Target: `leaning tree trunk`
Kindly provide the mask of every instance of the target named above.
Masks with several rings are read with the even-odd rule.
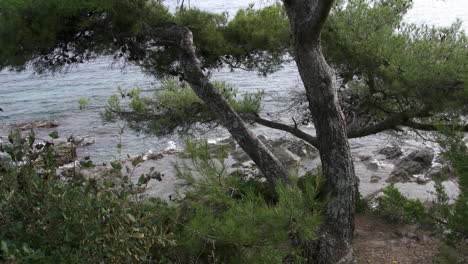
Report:
[[[192,33],[187,27],[177,26],[172,29],[177,31],[180,53],[180,61],[182,70],[184,74],[183,78],[189,83],[198,97],[202,99],[219,118],[224,127],[226,127],[242,149],[249,155],[265,176],[273,191],[277,181],[289,182],[288,173],[281,163],[247,126],[243,120],[216,89],[203,72],[196,54]]]
[[[320,231],[320,238],[312,242],[308,242],[305,255],[308,259],[308,263],[336,263],[352,252],[352,239],[354,228],[354,217],[357,181],[355,177],[349,144],[347,138],[345,120],[339,105],[336,88],[336,78],[333,69],[328,66],[321,51],[320,40],[320,33],[334,0],[284,0],[292,30],[294,44],[295,58],[306,91],[307,97],[317,133],[320,155],[325,182],[323,191],[331,197],[326,210],[326,220]]]

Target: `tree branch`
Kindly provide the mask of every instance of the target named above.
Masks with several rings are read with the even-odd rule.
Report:
[[[315,147],[318,147],[318,141],[316,137],[312,136],[301,130],[292,126],[268,120],[260,117],[260,116],[252,114],[243,114],[242,117],[249,120],[254,121],[254,122],[270,128],[281,130],[289,133],[301,139],[302,139]]]
[[[403,125],[414,129],[426,131],[436,131],[438,130],[437,127],[431,124],[425,124],[410,120],[406,120],[408,121],[403,122]],[[468,132],[468,123],[467,125],[462,126],[456,131],[463,132]]]
[[[419,130],[430,131],[435,131],[437,130],[435,126],[430,124],[422,124],[409,119],[415,116],[420,117],[426,115],[422,111],[411,116],[407,113],[400,113],[390,116],[382,122],[364,127],[348,130],[347,134],[348,138],[356,138],[363,137],[388,130],[397,130],[400,125]],[[249,120],[261,125],[275,129],[285,131],[307,142],[315,147],[320,146],[317,138],[305,132],[294,126],[290,126],[282,123],[276,122],[262,118],[260,116],[252,114],[243,114],[242,118]],[[458,130],[462,132],[468,132],[468,125],[465,125]]]

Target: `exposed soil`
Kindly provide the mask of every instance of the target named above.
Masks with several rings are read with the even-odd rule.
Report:
[[[435,234],[423,229],[418,225],[393,224],[388,222],[384,219],[373,216],[364,215],[356,217],[356,228],[354,236],[354,246],[357,259],[357,263],[362,264],[419,264],[434,263],[435,257],[442,242],[439,239]]]

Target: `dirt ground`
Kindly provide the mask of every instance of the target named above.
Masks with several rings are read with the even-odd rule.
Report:
[[[384,219],[367,215],[356,217],[356,228],[354,237],[354,246],[358,264],[419,264],[434,263],[435,257],[441,242],[435,233],[423,229],[418,225],[393,224],[388,222]]]

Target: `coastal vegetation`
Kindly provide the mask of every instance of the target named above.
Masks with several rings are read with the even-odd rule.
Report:
[[[66,71],[69,67],[104,56],[111,57],[117,62],[135,64],[148,74],[162,80],[162,88],[150,96],[137,89],[119,91],[109,98],[103,117],[108,121],[124,119],[134,129],[157,135],[223,126],[260,170],[260,179],[249,180],[245,175],[227,174],[222,165],[227,153],[221,150],[213,157],[206,144],[187,141],[187,151],[198,176],[191,175],[189,167],[179,168],[179,176],[188,187],[181,198],[171,203],[141,196],[147,181],[161,178],[155,167],[136,183],[120,173],[133,170],[119,161],[111,163],[118,182],[91,177],[60,176],[52,142],[46,143],[37,153],[34,131],[26,139],[16,132],[4,147],[10,158],[1,167],[1,256],[6,260],[25,262],[79,262],[84,258],[95,262],[212,263],[333,263],[352,260],[355,209],[359,194],[348,138],[362,137],[388,130],[410,129],[442,132],[442,128],[460,120],[441,143],[458,175],[461,193],[454,205],[449,205],[441,184],[436,186],[439,205],[433,207],[436,219],[457,238],[466,238],[466,226],[462,224],[466,210],[466,144],[456,133],[468,130],[460,116],[466,115],[468,94],[467,77],[467,38],[459,21],[447,28],[434,28],[403,23],[403,17],[412,5],[410,0],[382,1],[283,0],[262,9],[248,8],[239,10],[234,17],[180,6],[175,12],[169,12],[163,1],[133,0],[3,0],[0,4],[0,67],[22,71],[29,67],[38,73]],[[273,73],[290,61],[296,62],[304,87],[304,92],[291,97],[290,106],[296,111],[291,125],[261,117],[263,93],[238,95],[235,85],[212,81],[210,72],[226,66],[234,70],[256,71],[262,75]],[[293,177],[271,149],[249,129],[256,124],[285,131],[319,149],[322,168],[318,174]],[[387,187],[380,202],[380,213],[396,220],[421,222],[428,219],[421,202],[407,200],[392,187]],[[300,127],[313,122],[317,135],[306,134]],[[92,160],[79,162],[82,168],[93,168]],[[143,160],[140,156],[130,162],[135,167]],[[91,102],[82,98],[79,107],[84,108]]]
[[[235,174],[227,175],[223,167],[225,152],[221,149],[215,154],[209,154],[206,142],[187,142],[187,154],[196,170],[183,166],[178,168],[180,184],[186,190],[183,195],[169,203],[160,199],[145,197],[144,192],[148,180],[160,180],[160,174],[154,170],[140,177],[139,181],[133,182],[121,173],[124,168],[131,170],[141,162],[141,157],[134,157],[129,165],[121,161],[111,162],[113,177],[104,178],[91,175],[85,178],[80,171],[94,166],[91,161],[84,162],[68,171],[56,163],[53,144],[49,143],[39,150],[33,131],[25,138],[18,132],[11,135],[8,144],[3,147],[11,157],[3,162],[0,186],[0,244],[0,259],[12,263],[81,263],[85,262],[102,263],[281,263],[285,260],[295,263],[301,260],[299,240],[316,238],[316,228],[323,220],[322,211],[325,205],[317,200],[322,182],[321,175],[309,175],[300,179],[293,177],[290,185],[281,184],[277,186],[278,196],[271,200],[266,187],[256,179],[246,179],[245,175]],[[194,173],[201,174],[194,178]]]

